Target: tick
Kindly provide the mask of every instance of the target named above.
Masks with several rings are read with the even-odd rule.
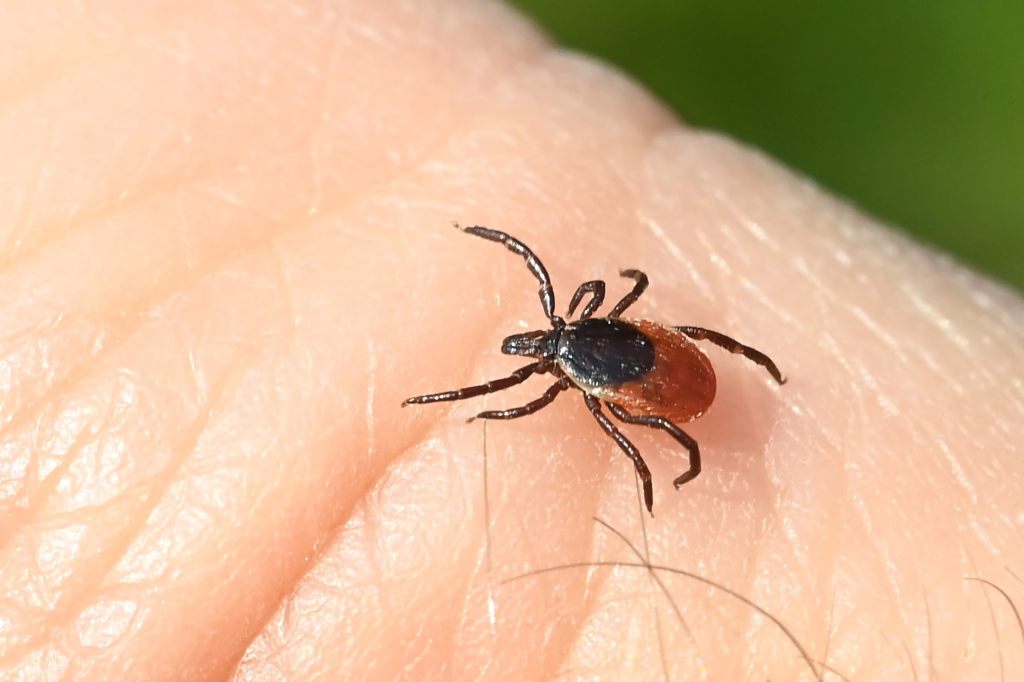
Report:
[[[716,331],[692,326],[667,326],[653,321],[621,319],[621,315],[647,290],[649,279],[643,272],[633,269],[621,270],[619,274],[634,281],[633,288],[603,317],[592,317],[604,301],[606,285],[601,279],[581,283],[570,301],[566,317],[571,319],[578,306],[589,296],[577,320],[569,321],[555,314],[555,295],[547,270],[530,248],[506,232],[475,226],[459,230],[501,244],[524,259],[528,268],[539,283],[539,299],[551,328],[510,335],[502,341],[501,353],[536,358],[507,377],[468,387],[408,398],[402,405],[461,400],[500,391],[521,383],[535,374],[550,374],[557,379],[540,397],[520,407],[482,412],[471,418],[507,420],[530,415],[551,404],[560,393],[572,387],[580,391],[589,410],[605,433],[612,438],[632,461],[643,486],[645,506],[653,514],[653,490],[650,472],[641,454],[602,410],[602,405],[621,422],[664,430],[689,452],[689,469],[672,481],[676,489],[697,477],[702,469],[698,443],[676,424],[698,419],[712,403],[716,393],[716,377],[709,359],[693,341],[708,341],[764,367],[779,385],[786,383],[775,363],[765,354]]]

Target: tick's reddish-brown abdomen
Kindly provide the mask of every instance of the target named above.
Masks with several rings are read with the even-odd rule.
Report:
[[[641,320],[628,320],[633,325],[653,342],[655,353],[653,369],[638,379],[618,384],[612,384],[586,389],[588,393],[624,408],[632,414],[664,417],[674,422],[688,422],[702,415],[713,402],[716,392],[716,379],[710,360],[690,339],[680,332],[657,323]]]

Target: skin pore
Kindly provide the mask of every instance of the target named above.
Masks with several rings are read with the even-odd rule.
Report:
[[[482,1],[103,2],[14,3],[0,23],[0,317],[0,679],[144,680],[485,679],[815,680],[807,661],[773,621],[728,593],[691,578],[659,572],[675,608],[644,568],[575,568],[504,582],[529,571],[570,563],[639,560],[606,522],[659,565],[688,571],[743,595],[785,625],[827,679],[1009,679],[1024,666],[1024,637],[1012,607],[1024,605],[1024,306],[1019,297],[875,222],[764,156],[718,135],[686,128],[631,82],[587,58],[559,51],[507,7]],[[498,353],[502,337],[543,326],[533,278],[505,249],[455,232],[452,220],[510,231],[537,251],[552,274],[560,313],[580,281],[605,278],[613,302],[632,285],[615,273],[634,266],[650,274],[651,285],[630,316],[717,329],[770,354],[790,381],[779,388],[758,367],[708,345],[720,389],[710,412],[685,428],[701,443],[704,471],[678,492],[671,485],[686,461],[665,434],[624,426],[653,470],[656,517],[641,513],[632,468],[572,391],[529,418],[484,426],[464,420],[479,411],[523,404],[544,391],[545,377],[470,403],[399,408],[409,396],[509,375],[522,361]]]

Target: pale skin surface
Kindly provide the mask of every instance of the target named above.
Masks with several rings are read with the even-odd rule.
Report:
[[[587,59],[557,51],[508,9],[482,2],[256,2],[215,3],[7,3],[0,21],[0,274],[2,438],[0,464],[0,678],[33,680],[592,679],[813,680],[807,664],[776,626],[733,598],[683,577],[664,577],[686,626],[641,569],[575,569],[499,584],[528,570],[574,562],[637,559],[591,516],[600,516],[642,547],[642,518],[652,562],[691,571],[744,594],[785,623],[811,657],[853,680],[1009,680],[1024,667],[1024,640],[1006,598],[968,575],[996,582],[1018,606],[1024,603],[1024,307],[1018,297],[885,229],[756,153],[716,135],[685,129],[639,89]],[[517,405],[542,393],[550,378],[465,404],[399,407],[402,398],[504,376],[525,362],[497,353],[502,336],[544,325],[534,283],[519,258],[449,227],[453,220],[507,229],[537,249],[554,277],[560,312],[583,279],[608,279],[610,306],[628,287],[619,267],[645,269],[653,284],[630,315],[721,330],[772,355],[791,382],[782,388],[744,359],[708,349],[719,374],[719,396],[708,415],[686,427],[704,449],[704,473],[678,492],[669,482],[686,467],[678,447],[664,435],[626,426],[655,473],[655,518],[641,517],[631,467],[571,391],[533,418],[487,426],[491,533],[485,533],[481,424],[463,421],[481,409]]]

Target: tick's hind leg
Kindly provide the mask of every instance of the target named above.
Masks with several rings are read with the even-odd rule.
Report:
[[[579,304],[588,292],[593,296],[584,308],[580,315],[580,319],[588,319],[600,306],[603,302],[605,295],[605,282],[601,280],[591,280],[580,285],[574,294],[567,310],[567,317],[571,317]]]
[[[645,462],[637,449],[616,427],[601,410],[599,400],[589,395],[583,395],[586,404],[601,427],[620,447],[632,460],[643,487],[645,505],[653,517],[653,490],[651,474]]]
[[[673,423],[666,418],[651,416],[638,416],[632,415],[622,408],[612,403],[607,403],[609,409],[617,418],[626,423],[646,426],[661,429],[667,432],[689,451],[690,469],[675,479],[673,483],[677,489],[698,476],[701,470],[701,462],[698,444],[694,439]]]
[[[698,327],[686,326],[680,326],[674,328],[695,340],[707,340],[735,354],[740,354],[757,364],[765,368],[780,385],[785,384],[787,380],[783,378],[779,369],[769,356],[749,346],[743,344],[730,337],[718,332]]]
[[[476,419],[492,419],[503,420],[512,419],[533,414],[554,401],[558,394],[570,386],[568,379],[563,378],[550,387],[538,398],[520,407],[508,409],[482,412],[466,421],[470,422]]]
[[[502,390],[521,383],[535,373],[544,371],[547,367],[541,362],[534,362],[515,371],[509,376],[482,384],[443,392],[412,397],[403,401],[402,406],[410,404],[420,404],[447,401],[461,400]]]
[[[627,294],[617,303],[607,317],[616,318],[638,299],[647,288],[649,281],[647,276],[643,272],[633,269],[620,270],[620,276],[634,279],[635,284],[632,290]]]

